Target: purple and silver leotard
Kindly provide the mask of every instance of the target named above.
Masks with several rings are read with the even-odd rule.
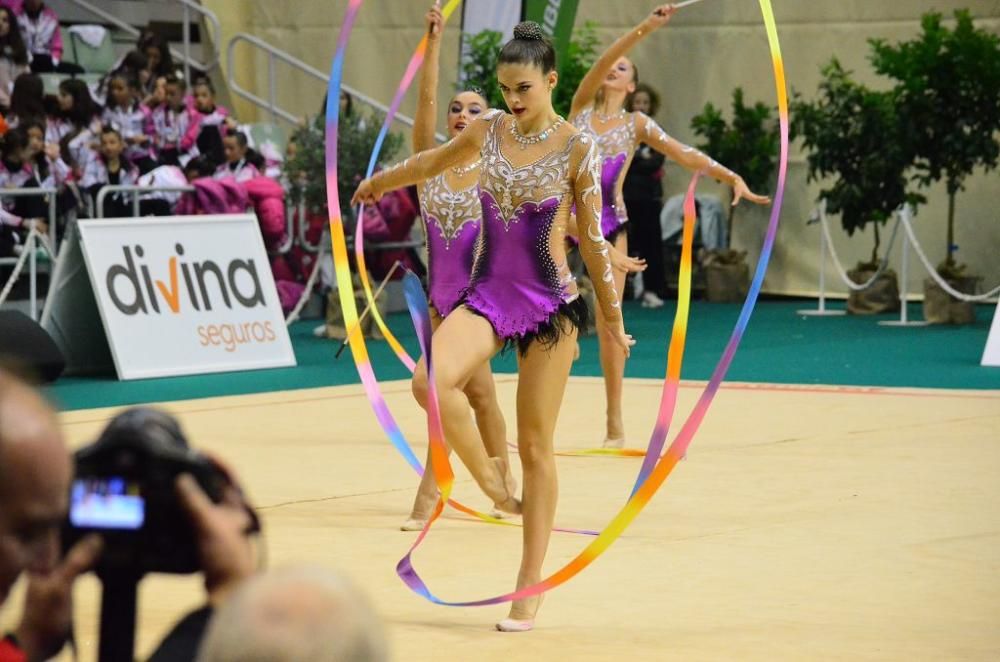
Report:
[[[472,269],[475,245],[478,237],[482,214],[477,184],[457,190],[453,189],[446,180],[446,174],[442,173],[426,181],[419,191],[419,196],[428,252],[428,297],[431,304],[443,318],[447,316],[458,303],[463,290],[468,286]]]
[[[594,138],[574,130],[558,131],[543,139],[527,139],[517,134],[513,117],[496,110],[485,113],[459,137],[440,147],[417,154],[402,163],[382,171],[370,182],[374,193],[391,190],[434,177],[468,151],[468,139],[481,140],[479,190],[483,214],[470,279],[459,303],[487,320],[505,345],[517,345],[523,353],[535,340],[546,346],[560,339],[568,321],[579,326],[586,320],[587,310],[566,262],[565,237],[571,206],[575,204],[581,254],[589,272],[605,319],[613,325],[622,318],[606,243],[600,231],[601,205],[601,165]],[[509,157],[515,153],[525,165],[515,165]]]
[[[624,179],[634,153],[640,144],[654,138],[667,140],[666,134],[652,119],[641,113],[623,113],[620,118],[609,120],[610,129],[600,134],[593,126],[594,110],[590,108],[578,114],[574,121],[575,126],[592,136],[596,140],[602,163],[601,181],[602,191],[601,228],[605,238],[612,242],[628,221],[627,213],[622,193]]]
[[[585,200],[582,227],[590,227],[590,250],[607,258],[602,237],[596,236],[599,194],[597,153],[592,138],[582,133],[572,135],[561,149],[556,149],[523,166],[514,166],[504,153],[501,138],[513,119],[505,115],[493,116],[483,147],[479,189],[483,213],[483,221],[471,279],[463,300],[465,306],[489,320],[499,338],[509,343],[516,342],[523,351],[533,339],[554,343],[561,331],[560,315],[579,325],[586,321],[586,306],[579,297],[573,277],[566,263],[563,242],[565,222],[576,191],[577,202]],[[618,304],[609,267],[598,279],[610,284],[613,301]]]

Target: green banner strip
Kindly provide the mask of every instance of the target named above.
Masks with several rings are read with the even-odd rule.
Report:
[[[543,31],[554,43],[557,53],[557,61],[561,64],[566,61],[571,37],[580,0],[525,0],[525,14],[526,20],[534,21],[541,25]]]

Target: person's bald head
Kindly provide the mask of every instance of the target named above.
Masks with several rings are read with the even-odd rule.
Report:
[[[71,462],[59,429],[55,412],[36,390],[0,369],[0,605],[6,600],[9,591],[21,573],[27,570],[45,572],[57,561],[59,550],[58,533],[66,512],[70,479],[72,474]]]
[[[214,615],[197,658],[200,662],[381,662],[388,659],[387,647],[379,620],[364,596],[354,587],[336,574],[317,568],[291,568],[271,572],[246,581]]]

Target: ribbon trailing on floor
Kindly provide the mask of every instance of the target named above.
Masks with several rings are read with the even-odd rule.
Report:
[[[494,597],[465,601],[446,601],[434,595],[412,565],[412,554],[424,539],[450,494],[453,479],[446,455],[437,450],[432,456],[433,470],[441,492],[441,499],[432,517],[408,552],[397,565],[397,573],[412,590],[434,603],[449,606],[484,606],[533,597],[563,584],[581,572],[609,548],[646,506],[684,456],[704,418],[734,357],[757,301],[776,236],[785,189],[789,138],[789,123],[787,90],[778,36],[770,0],[759,0],[771,53],[778,101],[781,145],[778,182],[766,235],[753,281],[734,329],[708,384],[671,445],[647,470],[647,463],[656,448],[665,442],[667,426],[676,398],[676,381],[669,378],[665,381],[660,413],[643,466],[631,496],[625,505],[593,542],[567,564],[537,584]],[[408,275],[403,283],[428,368],[430,390],[428,424],[431,443],[446,447],[437,406],[431,351],[429,317],[426,299],[414,278]],[[683,348],[684,327],[678,327],[675,320],[674,335]]]

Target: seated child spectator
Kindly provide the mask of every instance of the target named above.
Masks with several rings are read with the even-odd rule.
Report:
[[[139,175],[139,171],[124,158],[125,144],[121,134],[112,127],[106,127],[102,130],[100,145],[100,157],[90,160],[79,186],[90,195],[96,208],[97,195],[102,187],[107,184],[116,185],[136,185]],[[131,195],[119,192],[105,197],[104,217],[132,217]]]
[[[0,189],[13,189],[37,187],[38,183],[26,161],[27,148],[26,133],[21,130],[9,130],[0,142]],[[25,228],[31,223],[43,233],[47,233],[47,206],[41,197],[3,197],[0,209],[0,225],[16,228]],[[8,254],[16,239],[5,231],[0,239],[0,252]]]
[[[144,173],[156,166],[152,156],[152,128],[149,109],[137,100],[138,81],[132,76],[120,70],[110,77],[108,87],[108,99],[102,118],[104,125],[114,128],[126,144],[125,158]]]
[[[191,159],[189,153],[194,145],[196,136],[188,134],[193,121],[193,110],[185,97],[186,86],[182,78],[172,75],[165,77],[165,99],[153,109],[151,115],[153,142],[160,165],[172,165],[183,166]]]
[[[18,76],[29,71],[27,51],[20,32],[17,19],[14,13],[9,7],[3,6],[0,10],[0,111],[6,113],[10,105],[10,96],[14,81]]]
[[[21,10],[15,8],[21,33],[30,56],[31,70],[37,73],[57,71],[69,73],[82,73],[82,68],[72,63],[61,63],[63,48],[58,15],[41,0],[24,0]]]
[[[44,85],[42,80],[38,75],[31,73],[23,73],[16,78],[10,96],[10,106],[6,118],[9,128],[15,128],[20,122],[30,119],[39,119],[44,120],[46,116],[46,111],[44,103]]]
[[[261,170],[264,165],[263,158],[254,150],[249,148],[246,135],[241,132],[231,132],[223,138],[224,150],[226,161],[217,168],[214,174],[215,179],[233,178],[240,183],[244,183],[261,175]]]
[[[189,129],[189,133],[194,136],[195,148],[192,155],[204,155],[216,167],[226,161],[222,137],[230,130],[236,128],[236,122],[231,118],[228,110],[216,104],[214,97],[214,89],[209,79],[201,78],[193,85],[194,107],[193,120]]]
[[[66,184],[72,176],[71,167],[62,159],[58,143],[45,142],[45,126],[37,120],[31,120],[21,125],[18,130],[24,132],[26,140],[25,160],[28,167],[32,172],[37,185],[44,187],[60,187]]]
[[[80,179],[87,164],[96,154],[95,146],[100,140],[102,110],[93,100],[86,84],[77,78],[60,81],[58,97],[58,113],[48,119],[46,135],[46,141],[59,143],[63,160],[72,168],[76,179]]]

